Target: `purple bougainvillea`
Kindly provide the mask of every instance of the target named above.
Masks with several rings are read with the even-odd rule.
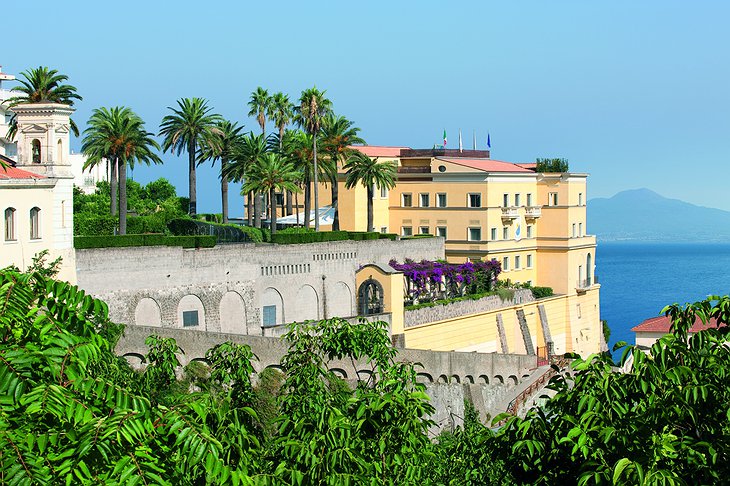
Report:
[[[470,262],[459,264],[425,260],[418,262],[407,259],[401,264],[394,260],[389,261],[390,266],[396,270],[403,272],[406,282],[405,299],[408,304],[458,297],[463,295],[491,291],[501,271],[501,265],[497,260]]]

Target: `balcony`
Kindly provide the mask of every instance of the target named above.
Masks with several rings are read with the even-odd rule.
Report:
[[[430,166],[401,166],[397,168],[397,173],[402,174],[427,174],[431,172]]]
[[[504,207],[502,208],[501,209],[501,216],[503,220],[514,220],[518,218],[519,216],[519,208],[517,207]]]
[[[576,282],[576,290],[579,292],[584,292],[589,289],[594,285],[598,283],[598,275],[593,275],[593,276],[585,279],[581,279]]]
[[[528,219],[536,219],[540,217],[541,215],[541,207],[543,206],[529,206],[525,208],[525,218]]]

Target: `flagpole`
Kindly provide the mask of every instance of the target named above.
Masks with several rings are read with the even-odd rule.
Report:
[[[459,151],[462,152],[463,152],[462,137],[461,129],[459,129]]]
[[[473,150],[476,150],[477,148],[476,136],[476,132],[477,131],[473,130]]]

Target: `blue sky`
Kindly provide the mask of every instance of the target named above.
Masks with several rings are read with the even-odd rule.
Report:
[[[476,129],[480,149],[490,132],[494,159],[521,162],[552,156],[569,158],[572,171],[589,172],[589,197],[605,197],[627,188],[648,187],[663,195],[730,211],[725,172],[730,150],[730,64],[728,60],[730,2],[631,1],[593,2],[578,1],[472,2],[393,1],[347,2],[173,2],[113,2],[68,1],[62,5],[44,0],[34,2],[34,15],[20,1],[4,5],[3,48],[0,57],[4,72],[15,74],[34,66],[47,65],[67,74],[84,99],[77,107],[76,120],[82,128],[94,107],[127,105],[139,113],[155,133],[162,118],[179,97],[206,97],[217,112],[257,132],[257,123],[246,116],[248,96],[258,86],[287,93],[294,99],[312,84],[326,90],[337,112],[356,122],[368,144],[428,147],[439,141],[446,128],[450,146],[457,146],[459,128],[469,148]],[[187,194],[186,156],[163,155],[164,166],[134,170],[134,179],[144,183],[163,176],[173,181],[181,195]],[[217,171],[206,165],[198,173],[198,207],[201,212],[220,211]],[[241,214],[241,200],[232,189],[231,214]]]

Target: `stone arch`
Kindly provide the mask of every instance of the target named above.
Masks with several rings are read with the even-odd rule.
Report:
[[[60,137],[57,141],[56,154],[57,163],[63,163],[65,158],[64,155],[63,145],[63,141]]]
[[[192,294],[184,295],[179,302],[177,310],[177,327],[195,330],[206,330],[205,313],[203,302],[197,295]]]
[[[512,385],[517,385],[519,380],[518,380],[517,376],[513,375],[510,375],[508,378],[511,382]]]
[[[376,280],[370,277],[361,284],[358,290],[358,315],[363,316],[383,313],[383,303],[384,293],[382,285]]]
[[[311,285],[305,284],[300,287],[297,293],[295,304],[296,315],[293,320],[300,321],[319,319],[320,315],[319,297],[315,289]]]
[[[328,317],[349,317],[353,315],[352,308],[352,292],[349,286],[345,282],[339,281],[333,285],[331,292],[331,298],[329,295],[327,301],[328,313]]]
[[[500,375],[495,375],[494,378],[495,384],[504,384],[504,378]]]
[[[143,297],[138,302],[135,309],[135,325],[144,326],[161,327],[162,323],[161,312],[161,308],[157,301],[150,297]]]
[[[268,370],[269,369],[277,371],[281,373],[285,373],[285,372],[284,368],[280,365],[276,364],[273,364],[266,366],[264,369]]]
[[[244,301],[240,294],[234,291],[228,291],[222,297],[219,305],[220,327],[221,332],[225,333],[240,334],[247,334],[246,323],[246,315]]]
[[[522,377],[523,380],[528,378],[531,376],[528,374],[523,374]]]
[[[127,360],[127,361],[132,368],[138,369],[142,368],[145,364],[145,360],[143,355],[138,353],[127,353],[122,356]]]
[[[269,287],[264,290],[261,298],[262,318],[262,327],[270,327],[284,323],[285,312],[283,299],[281,293],[275,288]]]
[[[360,381],[369,381],[373,374],[371,370],[367,369],[360,369],[362,370],[357,370],[357,379]]]
[[[417,373],[416,380],[419,383],[433,383],[433,378],[430,374],[426,373]]]
[[[41,153],[41,142],[37,139],[33,139],[31,142],[31,157],[32,163],[36,164],[40,164],[42,160]]]
[[[480,375],[478,378],[478,379],[480,383],[485,385],[489,385],[490,381],[488,376],[484,375]]]
[[[447,376],[442,374],[443,375],[440,375],[438,379],[438,383],[448,383],[448,381],[449,381]]]
[[[464,382],[470,384],[474,384],[475,382],[475,381],[472,375],[466,375],[464,379]]]
[[[333,368],[329,370],[338,377],[345,380],[349,378],[348,377],[346,371],[342,369],[338,368]]]
[[[457,383],[457,384],[461,383],[461,380],[459,376],[457,375],[452,375],[450,381],[450,382]]]

